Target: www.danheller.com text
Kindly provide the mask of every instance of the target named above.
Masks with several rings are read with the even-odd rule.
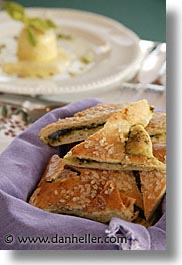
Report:
[[[4,238],[4,242],[7,244],[15,244],[13,243],[17,242],[20,244],[101,244],[99,243],[108,244],[126,244],[128,239],[125,237],[120,235],[114,236],[108,236],[104,237],[98,236],[92,236],[92,235],[88,233],[89,234],[85,234],[82,236],[78,236],[74,234],[72,234],[68,236],[62,236],[58,234],[56,234],[52,236],[33,236],[19,235],[15,237],[14,235],[10,234],[5,235]]]

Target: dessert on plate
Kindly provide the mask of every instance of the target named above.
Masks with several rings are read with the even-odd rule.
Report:
[[[58,47],[58,43],[57,36],[54,30],[59,27],[50,19],[45,19],[37,17],[29,17],[22,6],[16,3],[12,2],[6,2],[5,5],[7,13],[15,20],[23,23],[23,27],[19,34],[17,42],[17,61],[9,62],[4,62],[2,67],[4,72],[10,75],[16,74],[20,77],[38,77],[45,78],[51,76],[64,70],[69,64],[69,57],[62,48]]]

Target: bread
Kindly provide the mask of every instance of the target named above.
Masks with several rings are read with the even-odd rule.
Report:
[[[161,201],[165,193],[166,189],[166,176],[165,171],[153,170],[151,171],[142,171],[140,172],[141,190],[143,199],[144,209],[144,213],[146,220],[150,220],[159,204]]]
[[[137,200],[141,205],[141,195],[138,190],[130,171],[128,177],[126,173],[124,173],[122,182],[122,172],[119,173],[107,171],[94,170],[72,167],[66,166],[63,161],[55,154],[51,159],[41,180],[37,188],[31,197],[29,203],[37,207],[51,212],[74,215],[91,219],[105,223],[110,221],[112,217],[117,217],[128,221],[132,221],[138,216],[138,212],[134,208],[134,204]]]
[[[108,119],[103,128],[87,138],[85,141],[73,147],[64,158],[65,163],[75,166],[87,168],[95,168],[104,170],[140,170],[165,169],[165,165],[153,156],[151,138],[145,129],[152,117],[152,110],[145,99],[131,104],[114,114]]]
[[[166,191],[166,172],[161,170],[153,170],[151,171],[141,171],[139,172],[141,185],[141,189],[144,207],[144,214],[147,221],[150,221],[154,215],[155,211],[160,203]],[[153,144],[153,152],[155,155],[161,162],[166,163],[166,145],[164,144]]]
[[[83,141],[87,139],[91,135],[102,128],[108,119],[115,113],[119,110],[123,108],[126,104],[100,104],[77,113],[73,117],[69,117],[48,125],[41,130],[39,134],[41,141],[52,146],[60,146],[60,145]],[[159,143],[165,143],[166,139],[166,117],[165,113],[161,112],[155,112],[149,124],[146,128],[147,131],[151,137],[152,142]]]
[[[153,110],[145,100],[131,104],[121,109],[110,116],[100,130],[96,132],[83,142],[73,147],[62,160],[55,154],[50,160],[43,176],[38,186],[31,197],[29,201],[32,205],[51,212],[74,215],[105,223],[109,222],[112,217],[117,217],[128,221],[137,223],[145,226],[149,226],[155,222],[158,216],[156,211],[165,193],[166,187],[166,175],[165,171],[166,153],[166,147],[165,142],[158,142],[150,140],[154,136],[161,135],[160,140],[165,134],[165,126],[164,119],[165,115],[161,114],[157,114],[152,118]],[[73,120],[87,117],[87,123],[91,125],[91,122],[94,115],[94,110],[97,114],[99,109],[103,109],[106,105],[100,105],[76,114],[72,120],[72,129],[74,124],[75,131],[79,131],[74,139],[81,135],[77,125]],[[68,117],[67,122],[72,119]],[[90,117],[88,113],[93,113]],[[65,123],[65,119],[61,126]]]
[[[166,143],[166,113],[164,112],[154,112],[153,116],[150,122],[146,128],[146,129],[150,136],[152,141],[152,143],[164,143],[162,144]]]
[[[153,144],[153,153],[156,158],[163,163],[166,164],[166,144],[160,144],[157,143]]]
[[[120,104],[99,104],[95,106],[87,109],[81,112],[76,113],[73,117],[69,117],[48,125],[41,130],[39,134],[40,140],[47,144],[54,146],[73,143],[74,142],[84,141],[87,137],[102,128],[108,118],[115,112],[124,106]]]
[[[113,216],[129,221],[134,221],[145,226],[150,225],[156,218],[154,214],[156,209],[160,202],[165,192],[165,172],[154,171],[148,172],[146,171],[138,172],[139,180],[141,188],[138,187],[138,181],[136,178],[136,172],[128,171],[111,171],[71,167],[64,164],[63,160],[56,155],[53,155],[49,162],[42,178],[38,186],[31,197],[29,203],[36,207],[43,209],[50,212],[74,215],[105,223],[109,222]],[[138,216],[138,210],[144,210],[144,214],[147,220]]]

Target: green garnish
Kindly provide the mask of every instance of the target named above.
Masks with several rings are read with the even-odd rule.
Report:
[[[23,6],[21,6],[21,5],[14,2],[5,2],[5,8],[7,12],[14,20],[21,21],[24,23],[25,23],[28,17],[26,16]]]
[[[44,19],[36,17],[31,18],[26,14],[24,9],[21,5],[14,2],[5,2],[5,8],[7,12],[13,19],[21,22],[25,24],[27,31],[27,33],[28,39],[32,46],[34,46],[37,44],[36,35],[34,32],[34,30],[36,30],[42,33],[44,33],[48,30],[51,29],[55,29],[59,27],[51,20],[49,19]]]
[[[52,28],[55,28],[53,29],[57,28],[56,24],[49,19],[33,18],[29,18],[28,23],[29,26],[43,33],[48,30]]]
[[[73,37],[70,35],[62,33],[60,33],[56,36],[60,39],[69,40],[73,40]]]
[[[77,76],[77,73],[72,71],[70,71],[68,72],[71,77],[73,77]]]
[[[2,49],[6,48],[6,45],[5,44],[1,44],[0,47],[0,54],[2,50]]]
[[[1,109],[2,115],[3,117],[7,117],[8,111],[7,106],[6,105],[2,105]]]
[[[81,62],[85,64],[88,64],[92,62],[92,59],[87,56],[81,56],[80,59]]]
[[[31,27],[29,27],[27,28],[28,38],[29,42],[33,45],[31,46],[36,46],[37,42],[34,34],[32,30],[31,31]]]

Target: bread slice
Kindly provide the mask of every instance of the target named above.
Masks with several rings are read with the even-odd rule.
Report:
[[[156,222],[157,217],[156,214],[156,210],[162,199],[165,193],[166,189],[166,171],[154,170],[152,171],[144,171],[138,172],[140,180],[141,189],[143,201],[143,205],[144,213],[146,220],[140,219],[142,218],[137,218],[136,222],[141,224],[145,226],[149,226]],[[166,163],[166,145],[164,144],[153,144],[153,152],[155,155],[161,162]]]
[[[87,137],[102,128],[108,118],[114,113],[120,109],[125,105],[123,104],[99,104],[87,109],[81,112],[76,113],[73,117],[69,117],[48,125],[42,129],[39,134],[40,140],[47,144],[54,146],[73,143],[74,142],[84,141]]]
[[[109,222],[112,217],[117,217],[129,221],[131,221],[138,217],[138,213],[134,208],[134,204],[143,205],[141,194],[137,188],[132,172],[117,172],[88,169],[72,167],[65,165],[62,159],[61,159],[55,154],[51,159],[43,176],[37,188],[28,202],[32,205],[51,212],[74,215],[87,218],[104,223]]]
[[[65,163],[75,166],[81,167],[111,170],[138,170],[165,169],[165,165],[153,156],[152,147],[152,143],[149,135],[145,129],[152,117],[153,109],[148,104],[146,100],[142,100],[131,104],[114,114],[110,117],[102,129],[89,137],[83,142],[75,146],[68,152],[64,158]]]
[[[139,208],[143,210],[143,202],[142,195],[137,185],[135,176],[133,172],[134,171],[99,171],[104,173],[101,174],[103,174],[108,178],[106,179],[110,179],[115,182],[120,192],[121,193],[126,196],[128,196],[134,199],[135,199],[135,205],[139,207]],[[89,169],[91,170],[95,171],[95,169]]]
[[[151,171],[142,171],[138,174],[140,174],[141,188],[143,200],[144,208],[144,213],[146,220],[150,220],[161,201],[165,193],[166,189],[166,175],[165,171],[153,170]]]
[[[40,140],[49,145],[54,146],[60,146],[60,145],[83,141],[87,139],[91,135],[102,128],[108,119],[115,113],[122,108],[128,104],[99,104],[97,105],[77,113],[73,117],[69,117],[48,125],[41,130],[39,134]],[[155,112],[150,122],[146,129],[151,137],[152,142],[159,143],[165,143],[166,133],[165,134],[166,128],[166,117],[165,113],[161,112]]]
[[[166,142],[166,113],[164,112],[154,112],[153,116],[150,122],[146,128],[146,129],[150,136],[152,141],[152,143],[158,143],[165,144]]]
[[[154,143],[153,146],[153,153],[156,158],[163,163],[166,164],[166,144]]]

